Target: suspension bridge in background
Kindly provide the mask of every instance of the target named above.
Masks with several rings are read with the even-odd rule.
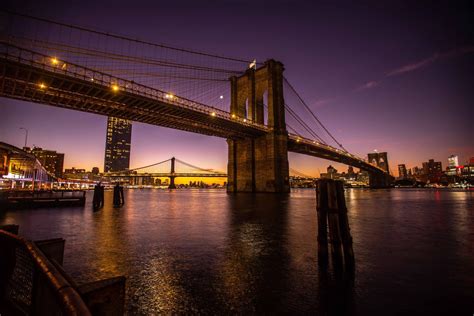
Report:
[[[178,178],[226,178],[228,177],[227,173],[211,169],[207,169],[196,166],[174,157],[165,160],[144,166],[122,171],[102,173],[100,176],[102,180],[110,180],[107,182],[125,181],[131,184],[143,185],[151,182],[146,180],[157,178],[169,178],[169,188],[172,189],[176,188],[175,179]],[[302,173],[294,169],[290,169],[290,178],[306,180],[315,180],[315,178]]]
[[[16,13],[3,12],[0,17],[5,21],[0,40],[0,96],[108,116],[227,139],[228,147],[227,189],[233,192],[289,192],[290,169],[288,162],[288,151],[326,159],[356,167],[369,172],[371,187],[383,187],[389,184],[390,176],[386,170],[347,151],[315,114],[283,73],[283,64],[272,59],[259,63],[250,59],[228,57],[144,41],[123,36]],[[217,176],[213,171],[207,176]]]

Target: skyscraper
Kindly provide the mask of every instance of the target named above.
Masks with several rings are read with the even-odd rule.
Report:
[[[129,168],[130,158],[131,136],[131,130],[132,128],[131,121],[114,117],[108,117],[107,128],[105,152],[104,167],[104,172],[111,172],[127,170]]]

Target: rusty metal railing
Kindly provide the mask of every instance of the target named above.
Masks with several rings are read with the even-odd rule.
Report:
[[[80,295],[74,288],[34,243],[0,229],[0,312],[31,315],[92,315]]]

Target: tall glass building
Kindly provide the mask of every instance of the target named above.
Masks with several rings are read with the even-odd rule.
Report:
[[[131,121],[114,117],[108,117],[107,128],[105,152],[104,167],[104,172],[110,172],[121,171],[129,169],[130,158],[131,136],[132,125]]]

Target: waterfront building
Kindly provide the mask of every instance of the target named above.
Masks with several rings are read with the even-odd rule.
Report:
[[[67,169],[64,170],[64,174],[73,174],[86,173],[86,170],[84,169],[76,169],[75,167],[71,167],[73,168]]]
[[[350,167],[349,165],[347,174],[352,177],[353,176],[355,176],[354,168],[351,166]]]
[[[0,172],[0,190],[5,189],[15,189],[19,188],[37,190],[35,189],[50,187],[52,181],[51,172],[45,169],[36,156],[31,153],[31,151],[26,151],[9,144],[0,141],[0,158],[2,162]]]
[[[108,117],[107,128],[105,152],[104,167],[104,172],[111,172],[127,170],[129,168],[130,158],[131,136],[131,132],[132,128],[131,121],[114,117]]]
[[[59,178],[61,178],[63,174],[64,157],[64,153],[59,153],[53,150],[49,150],[43,149],[39,147],[33,147],[30,152],[36,157],[44,168],[49,172]]]
[[[408,174],[407,169],[405,164],[399,164],[398,167],[399,179],[406,179],[408,178]]]
[[[459,166],[458,160],[458,156],[454,155],[452,155],[448,157],[448,167],[453,168],[455,168]]]
[[[320,174],[320,178],[325,179],[339,179],[340,175],[338,173],[337,169],[335,169],[331,164],[327,169],[327,173],[322,173]]]
[[[458,157],[459,156],[452,155],[448,157],[448,165],[446,168],[446,175],[450,176],[454,176],[459,174],[461,173],[461,169],[459,168]]]
[[[461,170],[461,174],[462,178],[466,179],[469,183],[474,184],[474,159],[471,158],[471,159],[468,165],[462,166]]]
[[[431,159],[427,162],[423,162],[423,173],[430,182],[439,182],[440,178],[442,174],[442,163],[440,162],[435,162],[434,159]]]
[[[376,152],[372,153],[368,153],[368,159],[369,163],[370,163],[381,168],[387,172],[388,173],[390,173],[389,169],[388,156],[387,152]]]

